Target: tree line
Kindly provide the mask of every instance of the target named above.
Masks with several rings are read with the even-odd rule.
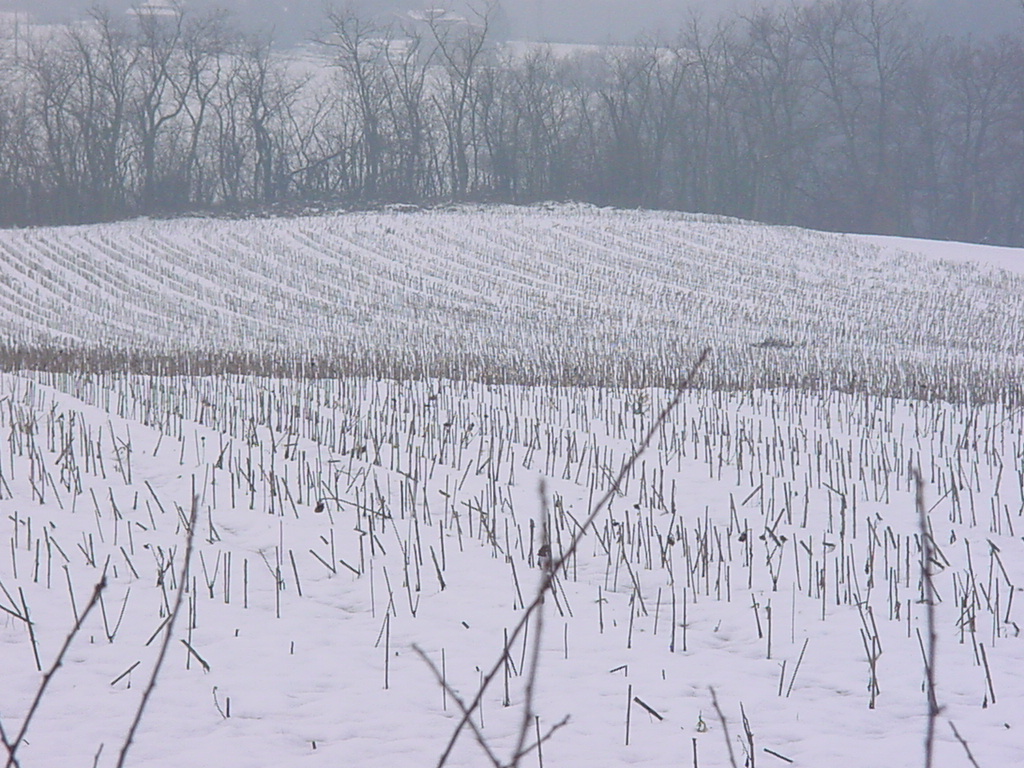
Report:
[[[738,14],[706,24],[695,18],[667,39],[641,40],[630,46],[584,47],[516,44],[496,39],[493,5],[479,5],[464,17],[435,12],[383,22],[345,9],[328,10],[317,42],[299,54],[276,51],[268,36],[244,36],[225,14],[146,13],[124,16],[94,9],[86,21],[62,27],[7,29],[0,51],[0,225],[80,223],[138,215],[327,204],[354,206],[451,201],[531,202],[556,199],[705,212],[829,229],[879,232],[1024,245],[1024,26],[992,40],[928,35],[906,0],[815,0]]]

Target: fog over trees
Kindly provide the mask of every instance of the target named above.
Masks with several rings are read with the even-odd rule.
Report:
[[[756,7],[787,4],[793,0],[499,0],[497,33],[518,40],[581,43],[630,43],[640,34],[672,32],[691,15],[697,13],[711,21],[735,12],[749,12]],[[323,0],[181,0],[194,13],[204,13],[219,9],[229,10],[240,29],[273,29],[275,45],[290,46],[304,41],[323,23]],[[932,32],[992,36],[1021,23],[1021,0],[907,0]],[[44,23],[67,22],[81,17],[98,4],[120,15],[145,0],[0,0],[0,11],[21,11]],[[441,7],[461,13],[469,0],[334,0],[354,8],[360,15],[387,21],[411,10]],[[803,5],[809,0],[795,0]]]
[[[242,211],[322,205],[358,206],[455,201],[530,202],[555,199],[709,212],[812,227],[1024,244],[1024,13],[1000,35],[951,35],[927,23],[914,0],[817,0],[754,10],[739,8],[714,19],[682,18],[677,28],[615,47],[508,43],[508,20],[497,5],[479,3],[462,13],[371,14],[353,7],[330,10],[318,21],[318,43],[289,51],[222,12],[151,6],[148,13],[92,10],[84,23],[32,28],[6,20],[0,44],[0,225],[67,223],[206,210]]]

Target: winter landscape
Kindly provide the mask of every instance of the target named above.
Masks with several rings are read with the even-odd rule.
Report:
[[[385,765],[455,765],[920,766],[934,689],[934,766],[1009,766],[1024,760],[1020,584],[1024,584],[1024,419],[1019,382],[1024,294],[1017,250],[821,233],[704,216],[563,206],[468,208],[253,220],[152,221],[1,232],[3,331],[25,366],[2,374],[0,493],[7,541],[0,562],[1,724],[19,766],[117,765],[166,638],[168,650],[123,764],[144,766]],[[554,562],[556,569],[542,604],[535,599]],[[212,360],[240,369],[211,376]]]
[[[1024,297],[1024,4],[1003,0],[806,0],[762,3],[598,0],[369,1],[322,7],[229,0],[235,16],[203,1],[114,2],[112,8],[9,0],[0,17],[0,760],[6,768],[351,767],[1008,768],[1024,758]]]

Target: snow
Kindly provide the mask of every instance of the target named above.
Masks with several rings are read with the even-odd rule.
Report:
[[[546,479],[556,556],[671,392],[604,389],[499,387],[447,381],[289,381],[234,377],[184,379],[23,374],[2,377],[3,430],[14,430],[0,461],[8,493],[0,501],[10,541],[0,567],[6,597],[0,627],[3,725],[14,734],[40,681],[18,600],[23,589],[45,670],[74,622],[68,582],[80,611],[106,564],[105,609],[89,615],[18,752],[23,767],[80,764],[112,765],[154,662],[166,600],[173,601],[192,489],[200,499],[191,579],[165,665],[127,764],[141,766],[430,765],[437,761],[458,719],[457,707],[412,648],[422,647],[462,698],[472,698],[483,672],[500,660],[504,632],[514,626],[540,577],[530,546],[530,524],[540,515],[539,478]],[[758,765],[785,764],[766,748],[805,766],[902,766],[920,763],[925,725],[917,525],[908,463],[922,466],[937,555],[938,697],[937,766],[962,766],[966,758],[946,722],[954,721],[981,765],[1014,765],[1024,760],[1019,714],[1024,692],[1018,585],[1024,582],[1018,467],[1024,421],[1019,410],[822,393],[774,391],[724,393],[700,389],[687,394],[584,545],[545,608],[536,708],[542,730],[570,717],[541,750],[545,765],[689,765],[695,738],[701,767],[727,766],[726,741],[708,690],[714,686],[739,761],[745,759],[741,707],[750,723]],[[508,694],[500,672],[474,718],[500,759],[507,760],[520,722],[527,642],[512,643]],[[869,667],[861,634],[869,626],[880,640],[877,704],[869,709]],[[448,765],[477,766],[487,760],[466,731]],[[979,653],[982,645],[992,674],[993,703]],[[629,692],[662,716],[657,719],[628,697]]]
[[[413,369],[433,376],[464,372],[523,383],[558,382],[577,371],[576,382],[674,383],[684,356],[709,344],[716,350],[716,386],[774,386],[815,381],[846,387],[853,380],[874,377],[876,390],[906,395],[923,382],[977,381],[979,388],[997,388],[1019,374],[1024,352],[1024,276],[882,247],[860,238],[697,215],[547,205],[527,208],[473,206],[414,212],[387,211],[243,221],[188,219],[0,232],[0,340],[18,348],[54,343],[164,355],[237,353],[351,366],[371,350],[398,375]]]
[[[1024,249],[1002,246],[890,236],[866,235],[851,235],[851,237],[864,242],[873,243],[889,253],[901,251],[923,256],[933,259],[964,264],[982,265],[1018,274],[1024,274]]]
[[[921,532],[912,469],[922,472],[938,605],[936,768],[970,764],[951,721],[984,768],[1024,764],[1024,640],[1020,636],[1024,578],[1024,411],[1019,405],[1024,295],[1014,249],[826,234],[711,217],[554,206],[373,213],[239,222],[189,220],[0,232],[0,322],[7,341],[65,339],[132,350],[317,351],[377,349],[401,359],[479,353],[483,370],[566,367],[605,385],[502,385],[420,375],[308,379],[7,371],[0,378],[0,602],[0,725],[16,736],[46,670],[104,574],[108,585],[58,668],[17,752],[21,766],[114,765],[154,665],[183,562],[193,498],[198,512],[190,574],[166,661],[125,764],[142,768],[437,764],[460,719],[458,706],[416,652],[420,648],[463,700],[475,697],[483,673],[499,667],[472,719],[500,761],[508,764],[521,724],[534,618],[503,661],[502,648],[539,585],[540,518],[547,509],[557,558],[674,393],[622,386],[613,363],[686,368],[700,344],[713,344],[711,358],[586,536],[546,602],[531,742],[564,721],[521,765],[693,765],[716,768],[737,764],[893,768],[922,764],[926,715]],[[490,763],[466,728],[446,764],[468,768]],[[922,400],[896,399],[877,383],[920,382]],[[785,366],[801,374],[801,388],[758,385]],[[954,403],[935,395],[941,384],[966,396]]]

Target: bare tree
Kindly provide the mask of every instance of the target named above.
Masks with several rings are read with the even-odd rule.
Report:
[[[1007,180],[1006,169],[1014,167],[1013,159],[1020,147],[1015,128],[1020,124],[1015,103],[1021,84],[1019,69],[1023,63],[1020,43],[1004,39],[982,45],[967,41],[953,45],[946,60],[948,118],[945,125],[949,150],[948,185],[950,192],[946,214],[948,236],[955,238],[984,241],[998,237],[996,219]]]
[[[182,170],[181,175],[189,198],[181,202],[208,204],[213,200],[214,185],[211,178],[216,174],[213,168],[204,168],[202,143],[207,133],[208,118],[213,108],[213,102],[227,75],[229,57],[235,54],[237,46],[237,36],[227,27],[226,16],[223,12],[215,12],[200,18],[190,20],[182,34],[182,57],[190,96],[185,101],[183,108],[188,124],[185,154],[181,160]]]
[[[807,162],[816,152],[817,131],[805,108],[810,96],[810,79],[807,72],[806,52],[795,27],[792,8],[774,9],[763,8],[741,18],[742,32],[736,75],[739,81],[741,113],[746,145],[750,154],[754,198],[749,215],[754,218],[778,221],[791,220],[795,213],[794,198],[801,193],[806,203]]]
[[[907,193],[910,210],[908,218],[908,233],[938,235],[944,226],[942,211],[946,196],[944,179],[948,165],[948,104],[945,93],[947,86],[944,71],[950,54],[948,48],[951,41],[922,38],[906,70],[902,85],[902,116],[900,129],[904,134],[904,165],[902,170],[909,188]]]
[[[246,111],[247,124],[246,128],[250,131],[254,156],[251,194],[255,202],[266,203],[277,202],[285,195],[291,176],[287,158],[283,150],[284,142],[281,132],[285,117],[294,105],[296,98],[305,84],[305,80],[289,78],[281,62],[275,58],[269,37],[251,38],[239,57],[239,65],[234,75],[238,83],[237,97],[241,98]]]
[[[222,87],[217,91],[211,105],[215,131],[213,152],[215,176],[217,180],[217,200],[233,207],[250,195],[246,185],[247,168],[253,151],[251,136],[247,128],[248,121],[245,94],[248,87],[242,49],[231,60]]]
[[[677,172],[674,182],[683,192],[682,203],[686,208],[742,215],[748,210],[751,193],[749,172],[741,167],[738,148],[736,63],[739,47],[736,41],[733,22],[721,21],[709,27],[693,16],[681,34],[680,45],[690,58],[690,68],[683,84],[684,116],[673,135]]]
[[[646,146],[649,140],[648,129],[654,104],[654,84],[658,67],[658,48],[648,42],[608,56],[609,79],[599,92],[609,130],[604,191],[606,201],[619,205],[642,204],[651,205],[648,188],[652,180],[650,176],[657,162],[656,151]]]
[[[32,170],[39,167],[42,161],[36,156],[38,128],[30,112],[31,82],[24,68],[23,47],[20,29],[12,25],[2,29],[0,40],[0,202],[0,225],[9,225],[32,220],[36,182]]]
[[[397,159],[391,184],[392,195],[399,198],[433,197],[439,193],[439,181],[430,171],[431,166],[428,160],[432,138],[428,115],[427,92],[427,76],[434,63],[434,49],[425,43],[422,31],[406,24],[401,38],[383,49],[389,75],[386,86],[387,104],[395,136]]]
[[[447,139],[451,197],[457,200],[465,198],[470,185],[471,167],[471,150],[475,145],[474,109],[476,78],[486,55],[490,22],[497,9],[496,0],[487,0],[483,4],[470,9],[470,20],[461,19],[446,13],[426,11],[426,21],[438,60],[444,71],[444,79],[440,94],[435,99]]]
[[[801,36],[808,49],[809,60],[816,69],[825,116],[836,132],[840,151],[825,174],[830,177],[823,198],[832,210],[823,212],[829,225],[858,230],[899,228],[904,213],[901,201],[893,198],[893,169],[899,168],[899,159],[894,157],[895,139],[893,117],[898,86],[912,55],[914,34],[908,10],[903,0],[820,0],[804,10],[801,19]]]
[[[186,13],[179,3],[171,15],[148,12],[137,12],[139,57],[136,73],[134,114],[139,144],[139,155],[141,179],[140,204],[144,211],[152,211],[161,203],[166,204],[168,195],[160,192],[157,163],[158,143],[162,133],[184,110],[191,91],[192,81],[184,59],[182,43]]]
[[[354,99],[361,128],[359,147],[361,160],[360,187],[356,192],[361,198],[373,200],[378,197],[386,147],[386,137],[383,123],[387,98],[386,71],[387,52],[392,42],[390,29],[379,27],[360,18],[351,8],[332,8],[327,11],[330,33],[321,37],[321,42],[333,52],[333,62],[345,75],[343,87],[348,88]]]
[[[478,107],[482,132],[482,138],[489,162],[490,177],[487,184],[501,200],[515,199],[520,184],[519,171],[521,107],[526,105],[520,103],[512,91],[511,83],[512,77],[512,64],[504,64],[498,67],[489,68],[482,73],[476,86]]]
[[[70,104],[77,82],[77,68],[72,54],[57,38],[30,40],[24,65],[28,76],[30,93],[24,105],[32,114],[33,122],[38,131],[37,165],[33,172],[38,217],[62,223],[86,220],[88,216],[84,210],[80,169],[77,161],[80,139],[71,113]]]

